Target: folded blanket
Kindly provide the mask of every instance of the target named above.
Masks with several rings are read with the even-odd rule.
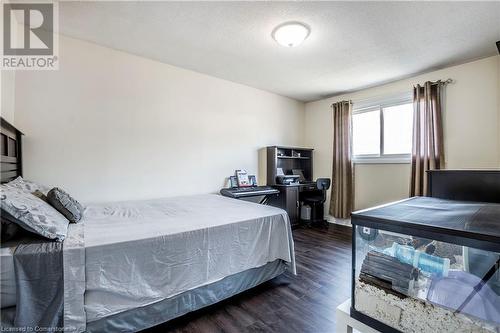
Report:
[[[64,284],[63,267],[63,246],[62,242],[42,241],[38,242],[18,245],[14,253],[14,266],[16,278],[17,296],[17,301],[16,314],[14,322],[14,327],[25,328],[33,328],[37,327],[42,329],[47,328],[51,329],[63,327]]]

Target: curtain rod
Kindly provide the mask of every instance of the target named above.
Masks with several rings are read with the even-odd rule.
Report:
[[[445,80],[431,81],[427,81],[425,82],[430,82],[431,85],[438,85],[438,84],[442,85],[446,85],[450,84],[454,82],[451,78],[449,78]],[[422,87],[426,84],[425,83],[423,84],[417,83],[419,84],[414,85],[414,89],[417,86]]]
[[[440,80],[436,81],[430,83],[432,84],[439,84],[437,83],[444,84],[448,84],[453,83],[453,80],[450,78],[447,79],[443,81]]]
[[[368,99],[356,100],[343,100],[336,102],[332,103],[331,106],[339,102],[350,102],[354,104],[355,103],[363,102],[377,99],[381,98],[385,98],[381,96],[375,96],[377,97],[366,98]],[[449,78],[443,81],[440,80],[436,81],[430,83],[432,84],[438,84],[438,82],[445,85],[450,84],[454,82],[453,79]],[[402,93],[398,93],[400,94],[394,94],[390,97],[405,95]],[[407,93],[411,95],[411,90],[410,89]]]

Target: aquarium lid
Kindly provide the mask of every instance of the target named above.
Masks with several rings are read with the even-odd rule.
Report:
[[[500,204],[450,200],[427,197],[414,197],[408,199],[360,211],[354,212],[351,219],[352,225],[358,225],[423,237],[494,251],[500,253]]]

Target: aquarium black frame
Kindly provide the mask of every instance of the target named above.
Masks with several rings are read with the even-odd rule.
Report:
[[[356,227],[353,223],[352,228],[352,263],[351,286],[351,299],[350,316],[355,319],[381,332],[388,333],[402,333],[402,332],[378,320],[360,312],[355,309],[355,288],[356,266],[356,258],[355,254],[356,250]]]
[[[364,212],[375,208],[353,212],[351,216],[352,232],[352,259],[351,282],[351,304],[350,313],[351,317],[381,332],[394,333],[402,332],[378,320],[356,310],[355,303],[356,259],[356,238],[357,226],[367,227],[397,233],[441,241],[480,249],[495,252],[500,252],[500,237],[481,233],[439,227],[385,219],[368,216],[362,216]],[[495,184],[500,184],[500,170],[441,170],[428,172],[430,195],[445,199],[463,199],[458,201],[464,201],[463,194],[467,192],[467,181],[473,178],[484,183]],[[476,197],[467,196],[467,201],[481,202],[490,197],[499,190],[495,187],[485,187],[482,193]],[[463,185],[457,193],[452,191],[457,187],[449,185],[451,181],[456,182],[461,181]],[[389,205],[413,199],[409,198],[388,204]],[[491,202],[498,202],[496,199]],[[435,184],[439,184],[439,189]]]
[[[351,219],[351,223],[353,227],[357,225],[397,233],[420,237],[459,245],[466,246],[493,252],[500,252],[500,237],[496,235],[486,234],[464,230],[446,228],[433,225],[426,225],[404,221],[400,221],[392,219],[387,219],[364,215],[364,213],[384,206],[377,206],[373,208],[352,213]],[[385,206],[397,204],[415,199],[415,197],[410,198],[391,203]]]

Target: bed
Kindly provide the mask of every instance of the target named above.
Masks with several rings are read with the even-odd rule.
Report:
[[[79,224],[70,223],[67,236],[62,244],[63,314],[63,326],[66,331],[79,332],[131,332],[148,328],[225,299],[273,278],[288,270],[295,274],[294,248],[289,219],[285,211],[277,208],[228,198],[213,194],[207,194],[163,199],[109,203],[90,203],[86,206],[83,219]],[[15,290],[19,282],[14,271],[12,258],[15,254],[16,244],[3,244],[0,253],[2,264],[1,285],[2,307],[2,327],[9,327],[19,308],[19,290]],[[23,167],[16,161],[16,173],[7,178],[19,176]],[[12,146],[21,145],[19,140]]]

